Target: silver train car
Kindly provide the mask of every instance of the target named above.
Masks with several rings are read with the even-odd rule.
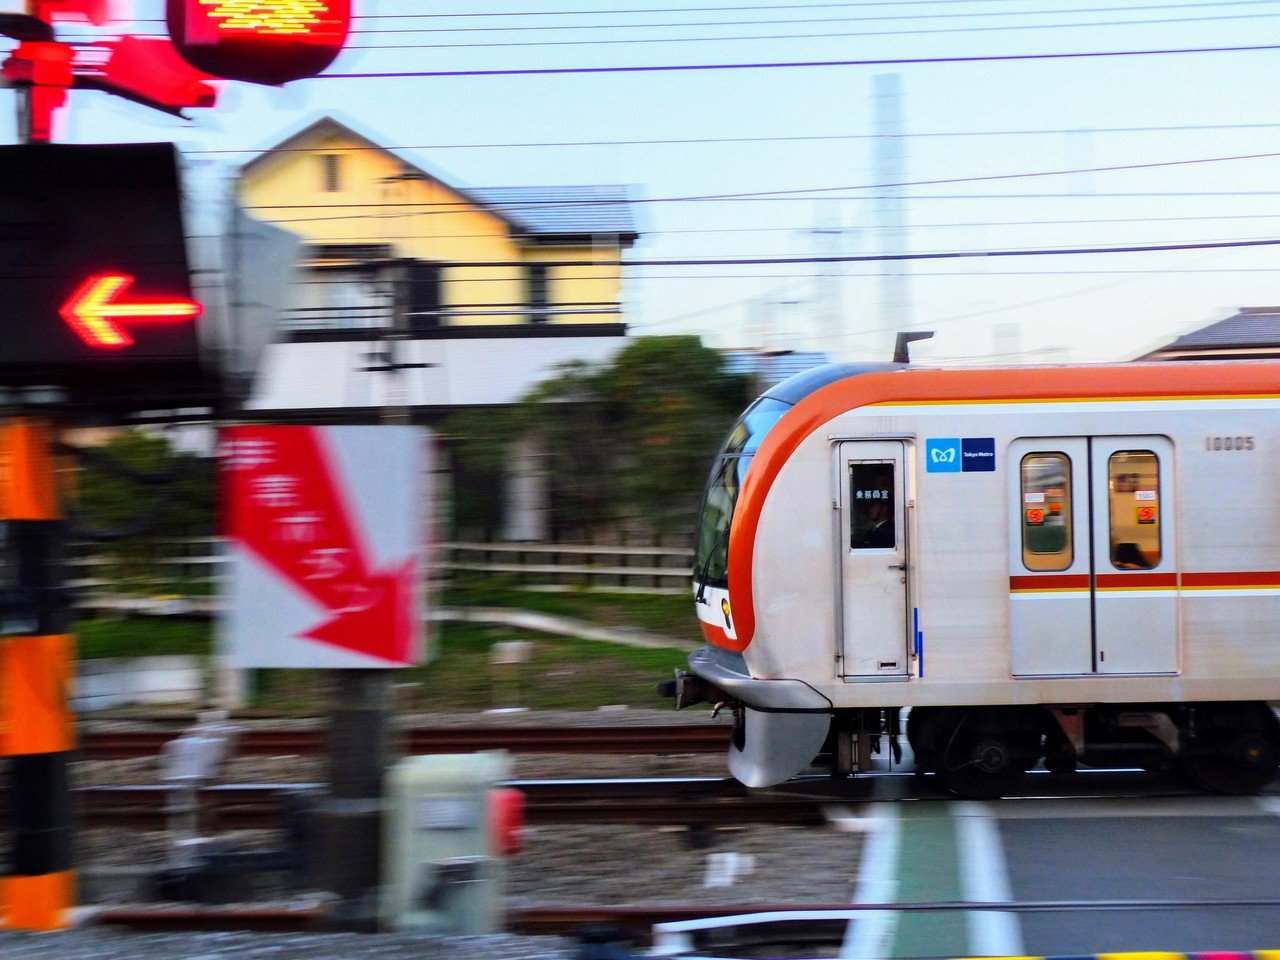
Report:
[[[1272,779],[1280,762],[1280,724],[1268,703],[1280,699],[1280,363],[1238,362],[994,369],[923,369],[891,364],[828,366],[793,377],[756,400],[734,427],[712,470],[702,505],[693,590],[706,643],[666,687],[678,707],[717,701],[735,713],[729,770],[747,786],[776,785],[820,761],[843,775],[867,769],[870,752],[885,744],[896,753],[905,734],[920,772],[933,771],[957,795],[988,798],[1008,792],[1037,763],[1062,773],[1083,766],[1175,767],[1206,790],[1254,793]]]

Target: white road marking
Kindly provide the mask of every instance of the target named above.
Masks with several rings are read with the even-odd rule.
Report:
[[[1280,796],[1269,795],[1255,798],[1258,805],[1268,814],[1280,816]]]
[[[864,821],[867,837],[862,854],[858,880],[853,902],[857,904],[888,903],[895,899],[898,885],[897,868],[901,831],[897,805],[890,803],[874,803]],[[890,910],[863,911],[849,923],[839,956],[851,960],[873,960],[886,956],[901,912]]]
[[[993,814],[992,804],[975,802],[960,802],[953,805],[957,835],[960,881],[964,899],[977,903],[1008,903],[1013,900],[1001,838]],[[1011,912],[976,910],[966,912],[966,924],[969,940],[969,954],[973,956],[1021,956],[1025,952],[1017,915]]]

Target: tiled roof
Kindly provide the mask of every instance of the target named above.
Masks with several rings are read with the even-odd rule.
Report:
[[[1224,349],[1269,346],[1280,346],[1280,307],[1259,307],[1255,308],[1243,308],[1237,314],[1182,336],[1161,350],[1212,349]]]
[[[466,191],[471,197],[492,208],[505,218],[527,229],[531,235],[574,236],[596,234],[637,235],[637,229],[626,187],[619,185],[584,185],[580,186],[547,186],[471,188]]]

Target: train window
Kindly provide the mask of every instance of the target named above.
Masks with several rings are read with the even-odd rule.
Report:
[[[891,548],[896,547],[895,466],[893,462],[850,462],[850,479],[851,549],[868,549]]]
[[[1152,569],[1161,562],[1159,459],[1153,451],[1120,451],[1112,454],[1108,461],[1110,557],[1113,566],[1119,569]]]
[[[1064,453],[1036,453],[1025,456],[1021,463],[1021,519],[1023,564],[1030,571],[1060,571],[1070,567],[1073,561],[1071,502],[1071,462]]]
[[[715,465],[704,496],[698,530],[695,563],[695,577],[697,581],[720,587],[727,587],[727,570],[730,523],[742,481],[751,457],[723,457]]]

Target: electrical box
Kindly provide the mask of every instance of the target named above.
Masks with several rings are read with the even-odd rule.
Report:
[[[504,866],[498,849],[491,795],[510,774],[510,761],[504,752],[408,757],[396,764],[388,774],[380,919],[384,929],[411,928],[444,935],[479,935],[499,931],[502,920],[501,903],[504,885]]]

